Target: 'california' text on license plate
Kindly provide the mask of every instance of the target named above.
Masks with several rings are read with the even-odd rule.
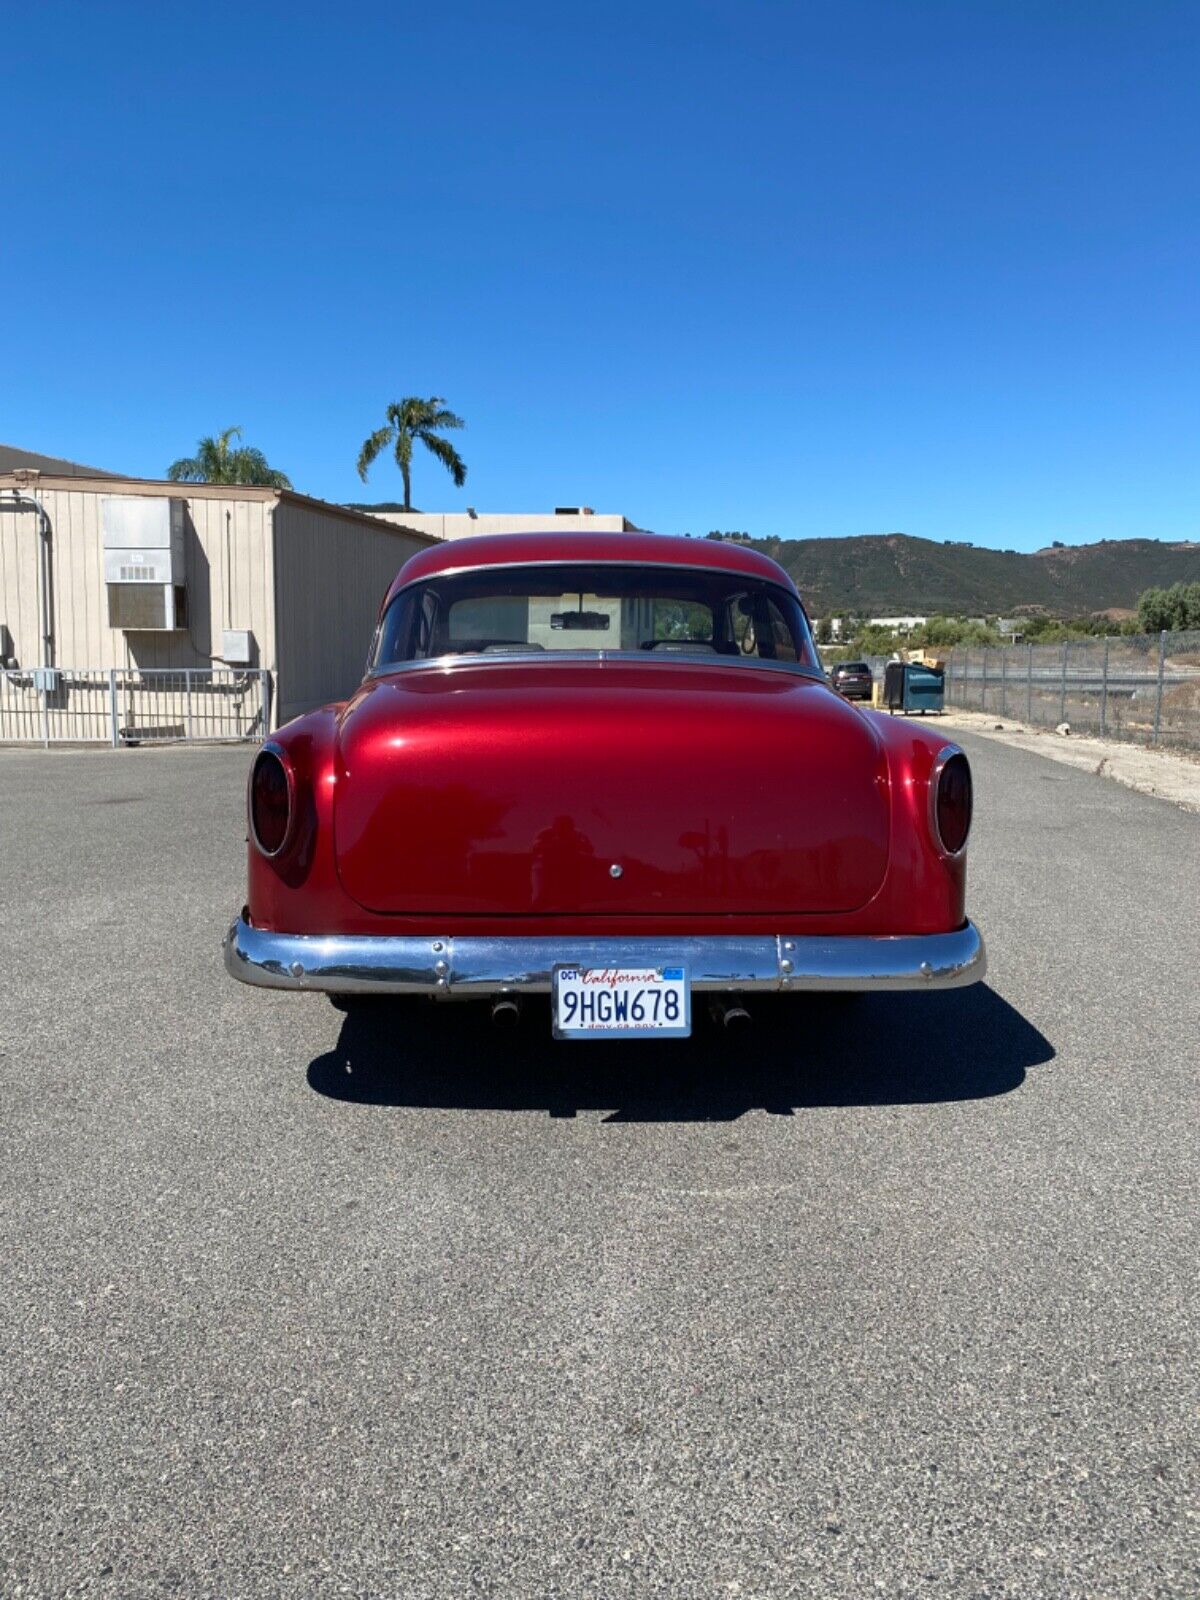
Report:
[[[691,1031],[690,994],[687,968],[681,965],[650,968],[585,968],[562,965],[553,969],[553,1036],[561,1038],[590,1037],[688,1037]]]

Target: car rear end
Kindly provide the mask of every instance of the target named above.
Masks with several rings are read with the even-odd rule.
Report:
[[[835,687],[846,699],[860,701],[871,701],[873,691],[873,675],[867,663],[844,663],[835,667],[832,680]]]
[[[527,996],[549,994],[558,1037],[673,1037],[690,1031],[693,995],[733,998],[764,991],[950,988],[983,975],[983,942],[964,914],[965,850],[971,807],[970,773],[961,751],[844,704],[824,680],[794,592],[753,568],[731,580],[573,569],[564,576],[543,568],[524,583],[538,599],[527,605],[519,573],[401,588],[380,624],[375,667],[351,702],[290,723],[257,756],[250,779],[249,901],[225,941],[228,971],[247,984],[356,996],[382,993],[483,1000],[513,1013]]]

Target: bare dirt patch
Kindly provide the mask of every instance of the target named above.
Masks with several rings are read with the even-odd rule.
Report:
[[[1160,797],[1186,810],[1200,813],[1200,754],[1160,750],[1090,736],[1060,735],[1052,730],[1031,727],[1009,718],[950,708],[938,721],[943,726],[962,728],[1115,781],[1140,792]]]

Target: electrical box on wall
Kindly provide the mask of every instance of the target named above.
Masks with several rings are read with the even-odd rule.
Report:
[[[173,631],[186,626],[185,507],[183,500],[169,497],[111,496],[100,499],[104,554],[104,577],[108,588],[109,625],[128,631]]]
[[[231,666],[243,666],[248,667],[254,665],[255,643],[253,632],[249,630],[224,630],[222,638],[222,657],[225,663]]]

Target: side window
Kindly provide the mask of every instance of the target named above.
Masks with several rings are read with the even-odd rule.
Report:
[[[431,656],[434,624],[437,613],[437,601],[433,590],[426,590],[421,597],[421,602],[414,621],[414,637],[412,641],[411,659],[419,659]]]
[[[404,658],[412,622],[412,597],[402,593],[393,600],[384,615],[378,632],[373,662],[374,667],[386,666]]]
[[[713,616],[711,608],[704,603],[684,600],[654,600],[653,605],[653,641],[669,641],[711,643],[713,638]]]
[[[775,658],[782,661],[797,662],[801,660],[796,640],[781,609],[773,598],[768,597],[767,601],[769,622]]]
[[[747,593],[730,598],[728,605],[729,613],[730,635],[740,654],[749,656],[758,654],[758,645],[754,598]]]

